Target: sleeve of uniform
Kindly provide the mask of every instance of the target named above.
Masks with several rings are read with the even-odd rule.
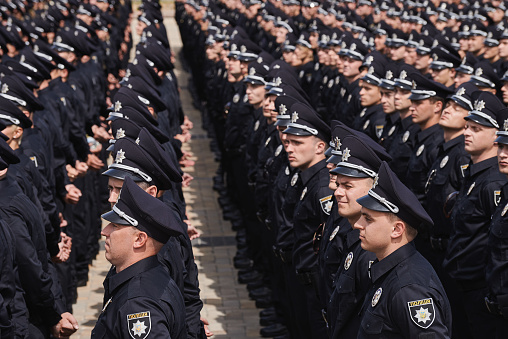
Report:
[[[55,325],[61,318],[55,309],[55,302],[52,290],[52,281],[50,276],[44,272],[42,265],[37,256],[36,250],[26,226],[21,216],[17,215],[15,211],[4,217],[4,219],[9,225],[14,235],[16,252],[15,255],[21,284],[25,292],[26,299],[34,306],[41,310],[40,314],[47,324],[51,326]]]
[[[155,300],[144,297],[138,297],[127,301],[120,309],[118,313],[114,330],[115,338],[121,339],[142,338],[148,338],[153,339],[157,338],[166,339],[175,338],[171,336],[173,326],[175,326],[175,319],[172,311],[168,306],[166,311]]]
[[[396,325],[404,338],[438,339],[439,338],[450,338],[450,331],[449,326],[451,323],[449,305],[445,298],[435,290],[431,288],[419,285],[408,285],[399,290],[394,296],[389,308],[391,323]]]

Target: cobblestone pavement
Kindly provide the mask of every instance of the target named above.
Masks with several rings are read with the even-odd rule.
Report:
[[[192,153],[196,163],[194,167],[183,169],[194,177],[190,188],[183,190],[188,205],[189,219],[202,233],[201,237],[193,241],[194,245],[194,253],[199,270],[199,278],[202,298],[204,305],[201,315],[209,320],[211,330],[214,334],[213,338],[228,339],[259,338],[259,311],[255,307],[254,301],[249,300],[246,287],[237,283],[237,272],[233,266],[232,259],[236,251],[234,236],[229,222],[223,220],[221,211],[217,201],[217,195],[212,189],[212,179],[218,166],[210,149],[206,132],[202,129],[200,112],[194,108],[187,87],[188,74],[183,71],[179,60],[176,62],[176,72],[181,90],[181,95],[184,111],[194,123],[191,141],[185,145],[184,150]],[[103,288],[102,282],[109,269],[110,265],[104,258],[103,242],[101,242],[102,250],[90,268],[89,281],[86,286],[78,288],[78,301],[74,308],[74,314],[80,325],[80,329],[72,338],[89,338],[102,307]],[[177,56],[182,44],[176,23],[167,7],[165,7],[165,22],[173,51]]]

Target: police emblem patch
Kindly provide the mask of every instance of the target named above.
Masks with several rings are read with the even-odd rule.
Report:
[[[467,165],[462,165],[460,166],[461,170],[462,176],[465,177],[465,170],[468,168],[469,164],[465,164]]]
[[[423,299],[414,301],[407,302],[408,305],[409,315],[412,321],[418,326],[425,329],[431,326],[435,318],[435,313],[434,306],[432,298]]]
[[[349,252],[345,260],[344,265],[344,269],[347,270],[348,270],[351,265],[351,264],[353,260],[353,252]]]
[[[389,131],[388,134],[388,136],[390,136],[394,133],[396,126],[392,126]]]
[[[494,201],[496,206],[498,206],[499,203],[501,199],[501,192],[500,190],[496,190],[495,192],[494,190]]]
[[[305,187],[302,192],[300,199],[300,200],[304,200],[303,199],[305,196],[307,192],[307,187]]]
[[[240,99],[240,95],[238,93],[234,95],[233,100],[234,103],[238,103],[239,99]]]
[[[407,142],[408,139],[410,135],[410,132],[408,131],[406,131],[403,135],[402,139],[403,143]]]
[[[291,181],[291,186],[294,186],[296,183],[298,179],[298,175],[299,174],[295,173],[292,178]]]
[[[372,299],[371,303],[372,307],[375,307],[379,301],[382,294],[382,288],[379,288],[375,293]]]
[[[279,145],[276,149],[274,154],[276,158],[278,156],[279,156],[282,150],[283,146],[281,145]]]
[[[425,145],[422,145],[417,149],[416,156],[420,156],[423,152],[425,147]]]
[[[449,156],[448,155],[444,157],[440,163],[440,168],[444,168],[446,165],[449,159]]]
[[[149,310],[144,312],[141,312],[127,315],[127,324],[129,333],[132,338],[137,339],[142,339],[146,338],[149,334],[151,329],[151,319]]]
[[[381,138],[383,132],[384,126],[385,125],[376,125],[375,128],[376,132],[376,136],[379,138]]]
[[[254,125],[254,131],[257,131],[259,127],[260,123],[260,122],[261,121],[257,120]]]
[[[331,210],[333,205],[332,199],[332,195],[330,195],[320,199],[320,204],[322,209],[325,214],[330,215]]]

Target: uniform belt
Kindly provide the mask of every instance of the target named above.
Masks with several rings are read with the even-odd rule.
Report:
[[[487,308],[490,313],[496,315],[500,315],[502,316],[503,314],[499,305],[497,302],[492,301],[487,297],[485,297],[485,303]]]
[[[430,242],[432,249],[439,252],[443,252],[446,251],[448,244],[449,239],[447,238],[430,236]]]

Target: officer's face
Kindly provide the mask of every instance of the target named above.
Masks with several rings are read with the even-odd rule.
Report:
[[[394,100],[395,95],[395,91],[382,88],[380,89],[381,93],[381,102],[383,109],[384,113],[389,114],[395,112],[395,98]]]
[[[466,122],[464,134],[465,140],[465,150],[470,154],[472,158],[477,158],[486,153],[490,151],[495,147],[494,143],[496,138],[496,128],[490,128],[479,124],[473,121],[469,120]]]
[[[278,27],[276,31],[276,42],[279,44],[281,44],[285,42],[286,38],[288,32],[286,28],[282,27]]]
[[[506,174],[508,175],[508,145],[500,143],[498,143],[497,153],[499,169],[501,173]]]
[[[362,61],[358,60],[345,56],[343,59],[344,68],[343,69],[343,75],[348,78],[353,78],[357,77],[360,73],[360,68],[362,64]]]
[[[329,183],[329,189],[333,191],[335,191],[337,188],[337,182],[336,184],[337,179],[337,175],[332,173],[329,173],[330,178]],[[327,169],[330,170],[334,169],[337,166],[333,163],[327,163]]]
[[[484,42],[485,38],[482,36],[470,36],[468,39],[468,51],[474,53],[479,52],[484,46]]]
[[[501,89],[503,97],[503,102],[506,104],[508,104],[508,82],[505,81]]]
[[[374,40],[375,48],[378,51],[383,51],[383,50],[385,47],[386,37],[387,39],[386,35],[376,35]]]
[[[248,96],[248,100],[250,104],[254,106],[255,109],[260,108],[264,100],[266,90],[264,85],[253,84],[251,83],[247,83],[247,86],[246,93]]]
[[[313,165],[316,161],[316,156],[319,152],[324,153],[324,142],[320,141],[317,137],[311,136],[299,136],[287,134],[287,138],[284,142],[287,144],[286,151],[288,155],[288,159],[290,164],[292,168],[298,168],[304,170],[308,168]],[[319,149],[320,145],[321,143],[321,149]]]
[[[422,70],[426,70],[429,66],[432,60],[430,56],[429,55],[425,55],[417,54],[415,64],[415,68],[422,71]]]
[[[147,26],[145,23],[140,20],[138,20],[137,27],[136,26],[136,31],[137,35],[141,36],[143,31]]]
[[[241,74],[241,62],[235,58],[233,57],[234,58],[229,58],[228,67],[228,73],[233,76],[236,76]]]
[[[336,182],[337,188],[334,193],[335,196],[338,203],[338,211],[341,216],[346,218],[354,223],[360,217],[361,207],[356,200],[367,194],[372,187],[373,180],[370,178],[355,178],[338,174]]]
[[[396,109],[400,111],[403,111],[409,109],[411,105],[411,101],[409,98],[410,94],[411,96],[411,91],[397,87],[395,91],[394,100],[394,104]]]
[[[354,224],[354,228],[359,230],[362,249],[375,253],[377,258],[380,260],[387,255],[383,254],[391,243],[392,237],[391,237],[395,221],[390,219],[387,213],[375,211],[362,207],[361,210],[361,218]]]
[[[444,128],[456,130],[464,130],[466,120],[463,119],[468,115],[468,110],[459,105],[453,100],[449,100],[446,104],[439,121],[439,125],[440,125]]]
[[[446,86],[453,84],[453,82],[455,74],[455,70],[452,68],[445,68],[440,70],[434,69],[430,70],[433,80],[442,84]]]
[[[132,253],[132,248],[138,232],[133,226],[124,226],[110,223],[101,231],[101,235],[106,236],[105,245],[105,257],[112,265],[116,266],[117,273],[126,268],[125,264],[129,262],[129,259]]]
[[[275,102],[276,96],[274,95],[267,95],[264,100],[263,103],[263,115],[265,118],[269,118],[274,120],[275,121],[277,113],[275,110]]]
[[[404,47],[406,46],[402,46],[398,47],[394,47],[390,48],[390,52],[389,54],[391,59],[394,61],[402,60],[404,57],[406,48]]]
[[[360,81],[360,97],[361,105],[364,107],[369,107],[380,103],[381,101],[381,95],[380,88],[377,86],[368,83],[364,81]]]
[[[114,204],[116,204],[119,195],[124,181],[116,178],[110,177],[108,179],[108,183],[109,197],[108,202],[110,203],[111,207],[112,208]]]
[[[440,107],[437,107],[437,102],[432,103],[429,99],[425,99],[421,100],[412,101],[411,107],[411,111],[412,121],[421,126],[422,130],[429,127],[436,122],[434,118],[436,114],[441,113]]]
[[[498,47],[499,56],[504,59],[508,58],[508,39],[504,39],[500,40],[500,43]]]
[[[404,62],[410,65],[414,65],[416,61],[416,55],[417,57],[416,48],[406,48],[405,51],[404,58]]]
[[[454,80],[455,87],[457,88],[464,83],[469,81],[471,77],[471,75],[464,73],[460,72],[456,72],[456,74]]]
[[[489,47],[485,47],[485,51],[484,56],[485,59],[489,59],[496,58],[499,52],[499,50],[498,46],[493,46]]]

